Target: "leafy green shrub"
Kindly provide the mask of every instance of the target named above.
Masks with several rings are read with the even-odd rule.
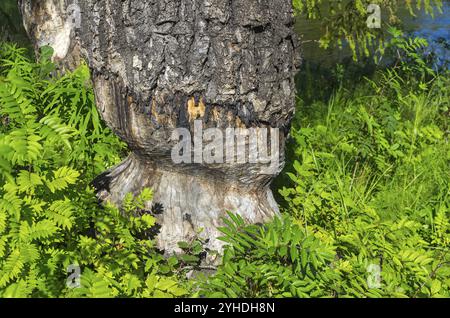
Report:
[[[323,296],[326,290],[333,290],[328,284],[339,275],[339,269],[333,269],[327,265],[333,260],[334,254],[333,246],[328,246],[301,227],[297,224],[293,223],[290,217],[275,220],[274,222],[262,227],[254,226],[245,226],[239,215],[230,214],[230,220],[225,219],[227,226],[221,229],[225,235],[222,239],[231,245],[226,247],[222,265],[214,276],[201,283],[201,293],[213,297],[246,297],[250,298],[263,297],[282,297]]]
[[[176,263],[172,260],[168,262],[156,249],[147,234],[155,225],[155,218],[144,209],[144,202],[152,199],[151,190],[144,190],[139,196],[127,195],[122,210],[110,205],[101,208],[89,183],[94,177],[119,161],[125,152],[125,147],[99,119],[89,81],[89,72],[86,65],[62,76],[57,74],[54,65],[50,62],[51,50],[45,47],[37,64],[31,62],[23,50],[10,45],[2,45],[0,61],[0,185],[0,297],[170,297],[186,295],[187,290],[174,274]],[[69,288],[66,284],[68,275],[67,270],[70,265],[81,266],[81,288]]]
[[[449,91],[450,83],[448,71],[434,72],[416,52],[423,42],[397,38],[394,44],[403,60],[394,62],[391,67],[377,72],[374,77],[356,86],[341,85],[327,102],[308,95],[299,100],[297,116],[292,133],[291,163],[285,173],[289,179],[280,190],[285,211],[283,218],[261,227],[245,226],[240,218],[231,214],[226,228],[222,229],[224,240],[230,244],[226,249],[224,260],[216,275],[200,282],[201,294],[208,296],[233,297],[450,297],[450,194]]]

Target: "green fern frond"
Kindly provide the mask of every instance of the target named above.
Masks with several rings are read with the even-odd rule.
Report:
[[[14,249],[10,254],[6,260],[2,263],[0,274],[0,287],[5,287],[10,281],[19,276],[24,266],[24,263],[19,249]]]
[[[71,137],[77,132],[72,128],[62,123],[61,119],[55,116],[46,116],[39,121],[43,125],[40,132],[42,137],[50,142],[60,141],[70,150],[72,149],[71,142]]]
[[[8,242],[8,238],[5,236],[1,237],[0,238],[0,258],[3,258],[5,256],[6,248]]]
[[[8,118],[16,123],[23,123],[36,117],[36,108],[33,104],[32,100],[28,96],[33,93],[34,89],[30,80],[26,80],[20,76],[12,69],[8,74],[7,78],[2,80],[0,87],[0,114],[8,116]]]
[[[4,198],[0,198],[0,210],[5,212],[10,215],[14,216],[17,221],[20,217],[22,204],[22,200],[14,193],[7,193],[2,197]]]
[[[4,139],[15,151],[12,156],[12,162],[17,164],[22,165],[35,162],[42,154],[43,147],[40,142],[42,139],[39,135],[35,134],[35,128],[31,125],[28,127],[21,128],[13,131]]]
[[[57,225],[69,230],[73,227],[73,218],[72,216],[73,206],[70,200],[66,199],[67,200],[58,200],[52,203],[48,209],[45,213],[50,219],[54,221]]]
[[[32,244],[23,244],[25,245],[21,245],[20,250],[24,263],[32,264],[37,261],[40,257],[39,249],[38,249],[36,245]]]
[[[55,193],[56,191],[65,189],[68,185],[73,184],[75,184],[77,180],[80,175],[77,171],[69,167],[64,166],[60,168],[55,171],[54,171],[52,180],[46,180],[46,184],[52,193]]]
[[[74,293],[76,297],[99,298],[107,298],[112,297],[112,291],[110,287],[108,282],[104,278],[104,277],[97,274],[89,269],[87,269],[82,273],[81,280],[81,288],[74,289]]]
[[[31,228],[27,221],[22,221],[20,224],[18,233],[18,237],[21,242],[23,242],[27,243],[31,240],[30,237],[31,232]]]
[[[43,220],[31,225],[29,236],[31,240],[40,240],[47,239],[52,236],[58,232],[58,227],[52,221],[48,220]]]
[[[10,285],[3,291],[2,296],[4,298],[25,298],[29,297],[31,293],[31,289],[28,284],[26,280],[22,279],[17,281],[17,282]]]
[[[43,182],[39,175],[25,170],[21,170],[17,178],[18,191],[22,193],[26,192],[31,193],[33,193],[35,188],[40,185],[43,185]]]
[[[2,209],[0,209],[0,234],[4,232],[6,229],[6,224],[7,216],[6,212]]]
[[[40,215],[43,213],[44,209],[44,208],[47,204],[47,202],[42,200],[43,199],[38,198],[33,195],[28,195],[30,196],[25,196],[23,197],[23,201],[36,215]]]

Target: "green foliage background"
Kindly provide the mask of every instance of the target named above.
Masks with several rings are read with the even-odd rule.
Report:
[[[121,211],[112,206],[100,207],[90,183],[94,177],[120,160],[126,152],[125,146],[100,120],[95,105],[87,66],[83,65],[72,73],[60,76],[49,59],[52,53],[51,48],[44,48],[37,63],[26,57],[25,50],[6,44],[1,46],[0,67],[0,178],[2,187],[0,193],[0,297],[129,297],[134,296],[151,297],[186,296],[186,289],[173,278],[173,267],[178,263],[177,259],[166,260],[155,250],[147,232],[155,225],[155,218],[144,211],[143,201],[151,200],[153,194],[147,188],[139,197],[127,196]],[[82,288],[68,289],[66,283],[68,265],[79,265],[82,269]]]
[[[363,76],[357,78],[355,69],[339,66],[327,82],[315,73],[301,74],[311,80],[300,92],[297,116],[294,121],[288,166],[278,182],[284,213],[283,218],[263,227],[244,226],[242,220],[234,216],[223,232],[229,245],[222,265],[215,276],[206,280],[202,286],[205,294],[223,297],[450,297],[450,201],[449,88],[450,80],[448,70],[433,71],[423,59],[421,51],[427,44],[425,40],[404,38],[399,30],[391,30],[392,36],[388,46],[399,58],[388,68],[375,71],[370,78]],[[330,86],[334,82],[335,91],[318,94],[322,85]],[[373,283],[375,269],[380,269],[379,285]]]
[[[424,55],[428,44],[424,39],[406,37],[398,30],[389,27],[390,36],[383,38],[383,53],[391,58],[388,66],[370,66],[353,63],[338,66],[324,75],[306,64],[298,79],[300,86],[291,142],[288,148],[288,164],[275,186],[283,212],[283,217],[263,226],[246,226],[237,215],[230,213],[222,229],[224,241],[228,243],[222,263],[212,275],[187,279],[192,270],[202,271],[201,260],[204,255],[202,241],[180,242],[183,255],[164,258],[151,239],[155,229],[155,219],[152,211],[146,211],[144,203],[152,198],[151,189],[144,189],[139,196],[127,195],[122,208],[99,205],[90,183],[94,177],[122,160],[127,154],[127,148],[102,122],[96,109],[87,66],[83,65],[72,73],[60,74],[50,61],[51,49],[44,47],[36,62],[23,48],[3,43],[0,51],[0,297],[377,297],[450,297],[450,195],[449,94],[450,80],[448,67],[436,68],[432,55]],[[67,269],[71,264],[81,267],[81,288],[67,287]],[[297,9],[314,17],[315,1],[294,1]],[[381,271],[377,282],[376,268]]]

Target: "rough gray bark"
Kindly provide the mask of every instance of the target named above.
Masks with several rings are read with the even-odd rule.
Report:
[[[293,24],[292,0],[77,0],[81,10],[80,28],[75,28],[66,9],[71,4],[70,0],[21,0],[20,3],[27,31],[37,45],[51,44],[55,49],[55,59],[71,69],[84,57],[90,66],[98,108],[107,124],[128,144],[133,153],[125,162],[104,174],[98,181],[102,198],[118,203],[127,192],[138,192],[143,187],[152,187],[155,193],[154,200],[165,207],[159,218],[162,230],[158,237],[159,247],[168,251],[176,250],[177,241],[192,239],[200,228],[205,228],[201,235],[210,238],[209,248],[220,249],[217,226],[221,225],[220,219],[228,211],[237,212],[251,223],[266,222],[279,212],[269,187],[274,175],[260,174],[260,164],[172,164],[171,151],[175,143],[171,138],[172,129],[182,127],[193,131],[194,119],[202,120],[204,127],[272,127],[281,129],[280,142],[283,147],[294,111],[294,75],[299,62]],[[281,154],[279,172],[284,161],[284,150]]]

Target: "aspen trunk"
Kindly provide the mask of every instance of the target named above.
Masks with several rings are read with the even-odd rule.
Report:
[[[202,228],[200,235],[209,239],[208,248],[221,249],[217,228],[227,211],[238,213],[249,223],[261,223],[269,220],[279,212],[269,186],[274,177],[281,171],[284,161],[284,145],[293,115],[295,90],[294,76],[299,63],[297,42],[293,29],[292,0],[77,0],[20,0],[26,30],[37,46],[50,45],[55,49],[54,58],[70,70],[85,59],[91,69],[98,110],[110,128],[129,145],[133,154],[121,164],[100,176],[95,183],[101,198],[119,203],[127,192],[137,193],[145,186],[154,190],[153,204],[158,203],[164,207],[158,217],[161,229],[157,239],[159,247],[169,252],[177,250],[177,243],[194,238]],[[277,136],[279,161],[272,173],[263,172],[266,163],[238,161],[239,149],[224,162],[214,163],[202,161],[194,143],[195,135],[195,123],[202,125],[203,131],[209,128],[219,128],[225,137],[227,128],[277,128]],[[193,162],[174,163],[173,150],[179,142],[173,138],[174,129],[181,129],[192,134],[192,142],[186,148]],[[250,141],[246,140],[248,156],[253,154]],[[266,143],[269,149],[274,145],[274,138]],[[217,156],[221,148],[215,148],[213,155]],[[224,156],[229,147],[225,144]]]

